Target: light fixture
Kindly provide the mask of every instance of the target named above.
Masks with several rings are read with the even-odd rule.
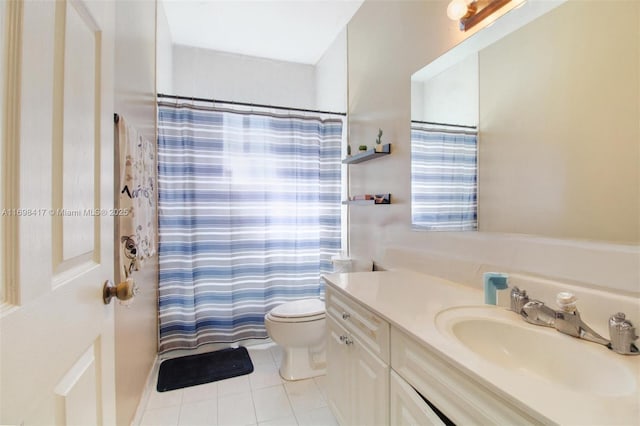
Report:
[[[462,19],[466,16],[471,16],[476,10],[476,2],[472,0],[452,0],[449,4],[447,8],[447,14],[450,19],[454,20],[458,20]]]
[[[452,0],[447,7],[447,14],[449,18],[460,22],[460,31],[466,31],[479,23],[511,1],[512,0]]]

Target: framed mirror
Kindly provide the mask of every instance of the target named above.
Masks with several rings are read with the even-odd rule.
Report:
[[[423,122],[450,125],[436,130],[451,133],[470,130],[462,126],[477,126],[477,214],[479,231],[536,235],[557,238],[580,239],[636,244],[640,243],[640,101],[640,3],[626,0],[566,1],[528,1],[523,7],[513,10],[412,76],[412,129]],[[417,132],[412,131],[412,213],[419,213],[422,200],[432,200],[436,209],[448,205],[443,217],[447,220],[463,200],[453,192],[440,200],[437,192],[421,193],[421,181],[428,180],[441,187],[452,187],[456,181],[433,174],[424,177],[419,172],[420,168],[444,168],[442,164],[423,163],[418,154]],[[420,214],[412,214],[414,229],[438,229],[437,223],[422,227]],[[462,219],[459,226],[442,230],[473,230]],[[473,107],[477,107],[477,122],[465,118]],[[464,219],[466,215],[458,210],[457,217]],[[476,79],[477,89],[470,88]]]

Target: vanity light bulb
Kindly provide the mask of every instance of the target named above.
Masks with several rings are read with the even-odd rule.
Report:
[[[467,1],[463,0],[452,0],[447,8],[447,14],[449,18],[455,21],[460,19],[467,14],[468,8]]]

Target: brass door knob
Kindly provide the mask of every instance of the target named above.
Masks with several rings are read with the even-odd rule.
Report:
[[[104,304],[110,304],[112,298],[115,297],[119,300],[124,301],[128,300],[134,297],[139,292],[137,286],[132,278],[126,278],[128,279],[115,286],[111,280],[104,281],[103,290],[103,300]]]

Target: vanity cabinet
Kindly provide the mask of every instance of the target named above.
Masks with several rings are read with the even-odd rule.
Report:
[[[413,425],[436,426],[441,426],[445,425],[438,415],[429,407],[415,389],[413,388],[392,369],[390,375],[390,425]]]
[[[327,382],[330,408],[341,425],[429,425],[462,424],[466,425],[489,424],[513,424],[524,425],[545,423],[539,419],[534,419],[498,390],[488,388],[449,363],[440,355],[376,314],[352,298],[327,285],[326,290],[326,303],[328,334],[327,349]]]
[[[327,384],[330,397],[329,403],[336,418],[341,425],[389,425],[389,324],[385,321],[353,301],[327,288],[326,298],[328,334],[327,351]]]
[[[508,401],[507,396],[500,396],[472,379],[403,332],[393,327],[391,331],[393,344],[391,357],[393,370],[412,388],[418,393],[426,398],[455,424],[471,425],[498,424],[508,424],[527,425],[540,424],[540,421],[533,418]],[[429,411],[427,403],[423,401],[422,406]]]
[[[341,425],[421,425],[425,424],[496,425],[600,424],[637,424],[640,417],[640,357],[618,355],[600,345],[563,335],[554,330],[529,324],[502,307],[481,305],[482,291],[416,272],[398,269],[372,272],[337,273],[326,275],[326,315],[330,333],[327,367],[330,384],[326,387],[329,403]],[[588,299],[587,311],[600,302],[605,308],[597,307],[604,317],[617,306],[629,312],[638,305],[638,298],[582,288]],[[551,296],[565,288],[561,283],[518,275],[518,283],[538,284]]]

